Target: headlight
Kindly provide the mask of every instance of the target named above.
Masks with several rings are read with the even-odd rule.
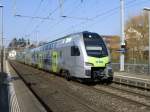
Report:
[[[92,63],[86,62],[85,61],[85,65],[88,66],[94,66]]]

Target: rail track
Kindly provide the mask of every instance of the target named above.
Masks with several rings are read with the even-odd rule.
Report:
[[[36,83],[31,82],[27,82],[21,74],[19,73],[14,64],[10,63],[10,64],[17,74],[25,84],[35,96],[42,105],[46,110],[48,112],[52,112],[51,108],[49,108],[49,106],[41,99],[31,87],[31,85],[35,85]]]
[[[75,81],[71,81],[66,83],[71,83],[79,87],[85,88],[90,91],[92,90],[98,94],[102,94],[102,93],[106,95],[106,94],[113,97],[114,98],[121,100],[125,102],[129,102],[131,104],[139,106],[143,106],[149,110],[150,110],[150,95],[146,95],[141,93],[137,93],[133,91],[131,91],[127,89],[123,89],[113,85],[93,85],[91,86],[79,83]],[[32,78],[36,78],[36,81],[31,81],[33,80],[28,81],[26,80],[28,79],[21,75],[22,73],[19,71],[18,73],[18,69],[14,66],[17,66],[13,63],[10,64],[13,66],[14,70],[15,69],[22,79],[30,89],[44,106],[47,110],[47,111],[51,111],[51,109],[49,105],[44,101],[42,99],[37,92],[33,86],[37,84],[37,82],[43,83],[43,82],[49,86],[50,86],[49,80],[45,74],[49,74],[49,73],[37,70],[33,68],[32,69],[28,69],[28,72],[32,73],[31,74],[31,76],[35,76]],[[98,106],[94,106],[94,104],[88,100],[87,100],[84,98],[79,96],[79,94],[71,93],[73,92],[68,91],[68,88],[63,88],[63,86],[67,86],[61,83],[63,80],[63,82],[67,82],[61,78],[58,78],[57,86],[61,89],[62,94],[63,94],[70,99],[71,99],[75,101],[86,110],[90,112],[98,112],[100,108],[101,109],[105,112],[107,110],[108,112],[110,111],[115,112],[115,110],[111,109],[107,109],[102,107],[98,108]],[[44,80],[41,80],[41,78],[37,78],[36,75],[37,74],[41,76],[41,77],[45,77]],[[56,83],[55,81],[52,83]],[[26,67],[25,67],[26,69],[28,68]],[[58,83],[59,81],[60,83]]]
[[[114,84],[107,86],[108,87],[120,90],[125,92],[129,92],[134,94],[137,95],[141,96],[146,97],[149,99],[150,97],[150,90],[138,88],[134,87],[121,84],[112,83]]]
[[[147,96],[140,94],[132,92],[126,91],[128,90],[118,89],[117,87],[117,89],[113,87],[107,86],[109,87],[104,86],[102,87],[94,87],[92,88],[99,92],[105,92],[111,95],[113,95],[119,98],[120,99],[127,101],[132,102],[136,104],[145,106],[149,108],[150,108],[150,97],[148,96]],[[141,99],[145,101],[143,101],[139,100]]]
[[[73,95],[66,89],[62,88],[64,89],[61,91],[64,95],[70,99],[74,100],[75,101],[79,104],[84,108],[85,112],[99,112],[101,108],[102,112],[105,112],[107,110],[107,112],[109,112],[107,109],[103,109],[103,107],[99,108],[96,108],[96,107],[92,105],[91,107],[91,103],[87,102],[85,102],[85,100],[78,97],[79,96]],[[41,103],[45,108],[48,112],[52,112],[53,111],[49,105],[44,101],[43,100],[39,95],[40,94],[37,94],[35,90],[32,86],[36,85],[38,81],[39,82],[42,82],[40,78],[38,78],[37,77],[36,82],[32,81],[28,81],[20,74],[23,74],[19,71],[18,70],[12,62],[11,65],[13,68],[21,78],[24,82],[29,88]],[[30,70],[28,68],[28,72],[33,73],[29,75],[43,74],[43,71],[41,72],[34,70],[36,71]],[[48,79],[44,79],[45,82],[49,81]],[[57,83],[61,88],[62,85]],[[57,93],[58,92],[54,92],[53,94]],[[49,85],[48,82],[47,84]]]
[[[130,91],[126,89],[121,89],[121,88],[110,85],[105,85],[107,86],[103,85],[98,85],[94,86],[84,85],[73,81],[72,83],[73,83],[77,85],[85,87],[89,89],[91,89],[97,92],[101,93],[105,93],[111,95],[112,95],[117,98],[121,99],[125,101],[131,102],[138,105],[142,105],[148,107],[150,110],[150,97],[149,95],[145,95],[140,93],[135,93],[137,92]],[[138,100],[134,99],[135,97],[144,100],[142,99],[146,100],[144,102],[140,100],[136,101]],[[122,95],[122,94],[126,94],[127,95]],[[127,97],[129,96],[130,94],[130,97]],[[132,95],[133,98],[131,98]]]

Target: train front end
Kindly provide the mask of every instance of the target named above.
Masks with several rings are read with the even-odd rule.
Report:
[[[109,51],[106,45],[101,36],[100,36],[96,33],[84,32],[83,35],[83,39],[85,47],[86,54],[85,63],[85,75],[90,77],[92,80],[97,81],[97,80],[99,81],[103,81],[112,82],[113,78],[113,72],[111,64],[110,55]]]

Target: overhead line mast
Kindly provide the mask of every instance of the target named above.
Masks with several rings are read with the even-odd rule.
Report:
[[[124,61],[125,57],[124,52],[125,50],[124,45],[125,47],[125,39],[124,26],[124,0],[120,0],[121,6],[121,36],[120,40],[121,38],[120,45],[121,50],[120,55],[120,71],[124,71]]]
[[[0,3],[1,16],[1,71],[3,74],[4,69],[3,71],[4,68],[3,66],[4,52],[3,39],[3,7]]]

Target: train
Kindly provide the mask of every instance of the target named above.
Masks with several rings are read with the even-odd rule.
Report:
[[[44,70],[58,74],[65,77],[68,81],[72,79],[72,78],[76,78],[85,81],[90,81],[88,80],[97,81],[103,81],[112,82],[113,78],[113,70],[111,64],[111,58],[109,50],[107,47],[105,42],[101,36],[95,32],[83,31],[84,32],[73,33],[63,37],[47,43],[38,47],[30,49],[27,49],[21,52],[17,52],[16,56],[16,60],[21,62],[38,68]]]
[[[10,52],[9,50],[8,57],[9,59],[14,60],[16,59],[16,51],[15,50],[11,50]]]

